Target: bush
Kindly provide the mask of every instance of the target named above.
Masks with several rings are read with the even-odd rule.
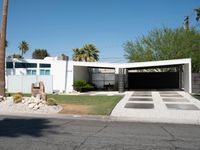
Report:
[[[23,94],[21,93],[17,93],[12,96],[13,100],[14,103],[18,103],[22,102],[23,98]]]
[[[47,105],[52,106],[54,106],[58,104],[54,101],[56,100],[52,98],[48,98],[47,101]]]
[[[94,89],[94,87],[90,84],[83,80],[78,80],[74,82],[74,87],[76,91],[83,92],[90,91]]]

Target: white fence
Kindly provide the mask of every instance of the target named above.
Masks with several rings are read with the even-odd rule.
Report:
[[[48,93],[52,93],[53,91],[53,76],[33,76],[29,75],[31,76],[23,75],[11,75],[7,76],[7,91],[10,93],[22,92],[23,93],[31,93],[31,87],[32,83],[36,83],[37,82],[43,81],[45,88],[45,92]]]

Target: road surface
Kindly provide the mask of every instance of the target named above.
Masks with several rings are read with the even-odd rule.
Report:
[[[143,123],[125,122],[99,121],[98,120],[64,119],[35,118],[25,117],[16,117],[0,116],[0,150],[76,150],[80,149],[87,150],[96,150],[94,149],[103,150],[170,150],[180,149],[187,150],[200,150],[200,126],[190,125],[162,124]]]

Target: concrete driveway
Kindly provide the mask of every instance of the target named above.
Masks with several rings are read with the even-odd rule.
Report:
[[[111,116],[118,117],[122,120],[144,121],[151,122],[160,122],[175,123],[200,124],[200,101],[196,99],[189,94],[183,91],[135,91],[131,92],[128,92],[125,96],[116,106],[113,110],[111,114]]]

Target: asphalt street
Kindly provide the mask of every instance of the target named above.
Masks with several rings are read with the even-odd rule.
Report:
[[[200,126],[193,125],[163,124],[142,123],[126,122],[119,122],[107,121],[79,119],[58,119],[40,118],[20,117],[16,117],[0,116],[0,150],[79,150],[77,149],[92,150],[98,149],[101,150],[170,150],[175,150],[179,149],[184,150],[200,150]]]

